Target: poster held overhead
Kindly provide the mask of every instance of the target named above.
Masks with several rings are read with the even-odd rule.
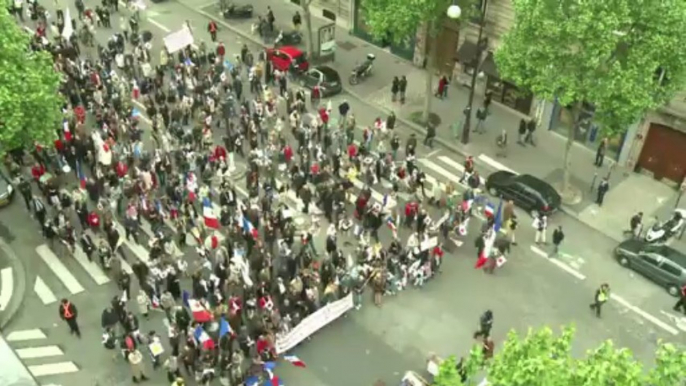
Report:
[[[192,33],[186,26],[179,31],[173,32],[168,35],[164,37],[164,42],[165,46],[170,54],[177,52],[194,43],[194,39]]]

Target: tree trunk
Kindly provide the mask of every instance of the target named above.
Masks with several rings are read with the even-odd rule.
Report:
[[[314,43],[312,29],[311,15],[309,6],[313,0],[302,0],[301,4],[302,6],[306,27],[306,37],[308,58],[313,59],[315,56]]]
[[[434,25],[432,24],[428,26],[426,37],[426,47],[425,51],[427,56],[426,61],[427,64],[426,69],[426,77],[425,92],[426,94],[424,108],[421,119],[426,124],[428,124],[433,100],[433,75],[435,64],[435,57],[437,44],[433,38]]]
[[[563,182],[562,186],[564,194],[569,192],[571,187],[571,150],[574,143],[576,131],[577,127],[580,125],[579,116],[580,118],[581,104],[577,102],[573,104],[572,112],[574,119],[573,124],[568,127],[567,140],[565,147],[563,170]]]

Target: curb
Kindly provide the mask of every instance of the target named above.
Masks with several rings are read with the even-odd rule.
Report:
[[[14,274],[14,287],[12,296],[10,302],[3,313],[0,317],[0,332],[10,323],[21,307],[26,293],[26,285],[28,281],[27,272],[22,261],[18,257],[10,246],[3,238],[0,238],[0,249],[4,252],[8,259]]]

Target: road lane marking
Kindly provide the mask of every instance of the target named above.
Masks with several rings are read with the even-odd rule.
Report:
[[[483,154],[482,154],[478,156],[478,159],[483,162],[495,169],[501,171],[507,171],[516,175],[520,174],[518,173],[504,165],[487,156]]]
[[[160,23],[149,17],[148,16],[147,21],[157,27],[163,31],[167,33],[170,33],[171,31],[170,29]]]
[[[465,170],[463,165],[451,159],[450,157],[446,156],[439,156],[438,159],[442,162],[448,165],[457,170],[461,173],[463,174]]]
[[[439,174],[445,179],[461,185],[460,181],[460,177],[452,173],[435,163],[425,158],[419,159],[419,163]]]
[[[49,346],[33,347],[16,349],[17,356],[22,359],[30,359],[60,356],[64,355],[63,351],[59,347],[55,345],[51,345]]]
[[[73,295],[84,291],[84,289],[77,280],[62,262],[58,256],[46,245],[41,245],[36,248],[36,251],[44,262],[46,263],[51,270],[60,280],[70,292]]]
[[[70,362],[65,362],[53,363],[41,365],[28,366],[28,369],[34,377],[39,377],[52,375],[63,374],[78,372],[79,368],[73,362],[69,361]]]
[[[13,282],[13,271],[11,267],[3,268],[0,274],[1,285],[0,290],[0,311],[4,311],[7,306],[10,302],[13,292],[14,283]]]
[[[36,276],[36,280],[34,286],[34,291],[41,301],[45,305],[53,303],[57,301],[56,297],[52,291],[42,279],[38,276]]]
[[[438,149],[436,150],[434,150],[429,153],[428,153],[426,157],[431,157],[437,154],[442,150]]]
[[[673,335],[678,335],[679,332],[676,329],[652,315],[629,303],[629,302],[619,295],[612,293],[610,297],[611,299],[616,301],[626,308],[637,314],[647,320],[659,327],[672,334]]]
[[[586,278],[585,276],[565,263],[554,258],[549,258],[549,255],[545,252],[537,247],[532,245],[530,248],[534,253],[545,259],[575,277],[580,280],[585,280]]]
[[[678,329],[684,332],[686,332],[686,316],[680,317],[668,312],[661,310],[660,312],[668,318],[675,324]]]
[[[89,260],[86,254],[79,245],[76,245],[75,250],[73,255],[75,259],[81,266],[98,285],[102,285],[111,282],[109,278],[101,268],[101,267],[94,262]]]
[[[146,248],[136,243],[128,241],[125,236],[126,232],[123,226],[117,221],[113,221],[113,223],[119,233],[120,237],[120,243],[125,245],[136,255],[139,260],[147,265],[150,259],[149,257],[149,253]],[[119,248],[123,247],[120,244]]]
[[[6,337],[7,342],[15,342],[31,340],[46,339],[47,337],[42,331],[41,329],[28,329],[26,330],[20,330],[14,331],[10,333]]]

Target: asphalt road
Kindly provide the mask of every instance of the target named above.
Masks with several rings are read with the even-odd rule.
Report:
[[[629,348],[643,361],[650,362],[658,338],[684,343],[684,333],[661,312],[670,312],[673,301],[663,290],[619,267],[610,257],[615,242],[560,213],[552,217],[551,226],[562,225],[567,236],[563,246],[564,256],[554,262],[532,251],[533,232],[524,213],[520,213],[521,228],[518,234],[519,245],[514,248],[507,264],[492,276],[474,269],[473,238],[480,221],[474,220],[463,245],[446,255],[442,274],[419,289],[409,289],[392,298],[386,298],[382,307],[365,306],[320,332],[311,340],[293,351],[309,365],[306,370],[283,365],[277,371],[286,384],[334,386],[369,385],[379,378],[394,384],[407,369],[421,369],[430,351],[443,355],[466,352],[473,342],[471,337],[479,316],[487,308],[495,313],[494,337],[498,343],[511,328],[524,332],[530,327],[575,323],[578,331],[573,351],[579,355],[605,339],[612,339],[617,345]],[[69,296],[81,311],[80,321],[84,335],[80,341],[68,335],[67,328],[58,318],[56,303],[46,304],[33,290],[28,293],[23,308],[4,332],[14,349],[40,348],[41,357],[28,358],[30,350],[20,351],[30,369],[47,372],[52,369],[74,371],[38,377],[42,384],[117,385],[130,380],[127,366],[115,352],[105,350],[100,343],[99,317],[103,306],[117,291],[112,282],[99,285],[78,262],[66,257],[61,260],[84,290],[74,295],[35,250],[44,242],[34,221],[27,216],[23,203],[16,199],[14,204],[0,212],[0,224],[10,228],[16,239],[10,244],[25,263],[32,279],[40,277],[56,298]],[[205,28],[207,20],[174,2],[151,5],[148,15],[155,23],[143,22],[142,28],[154,32],[156,48],[165,33],[178,28],[188,19],[197,35],[209,40]],[[463,163],[458,157],[443,150],[420,148],[418,158],[434,169],[425,166],[426,173],[441,182],[459,176],[460,171],[444,160]],[[607,281],[621,300],[608,303],[602,319],[595,318],[587,308],[596,286]],[[333,98],[334,107],[344,99],[348,100],[360,124],[370,124],[381,112],[344,94]],[[243,42],[239,36],[223,28],[219,34],[230,55],[237,54]],[[148,321],[143,321],[143,330],[164,331],[162,315],[156,314]],[[149,384],[167,384],[160,370]],[[484,176],[493,170],[482,163],[477,166]],[[382,242],[389,243],[391,233],[382,229]],[[96,38],[103,42],[109,35],[102,30]],[[401,136],[409,136],[409,129],[398,127]],[[137,258],[131,246],[125,245],[127,254]],[[433,218],[440,218],[440,212],[432,209]],[[383,196],[385,189],[377,186],[376,191]],[[317,241],[322,246],[324,236],[320,234]],[[449,174],[436,172],[435,165]],[[24,340],[10,339],[14,337],[32,338]],[[35,288],[33,281],[26,287]]]

